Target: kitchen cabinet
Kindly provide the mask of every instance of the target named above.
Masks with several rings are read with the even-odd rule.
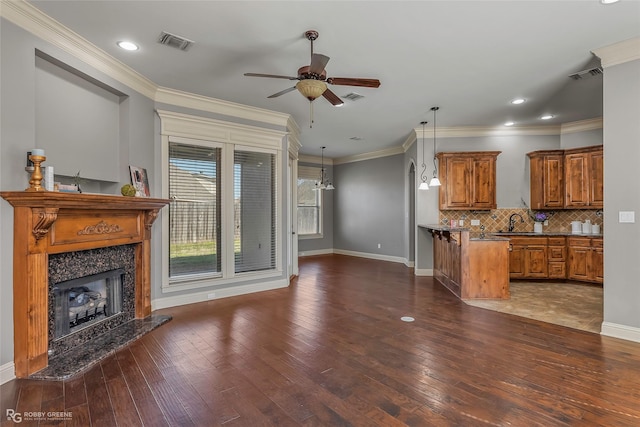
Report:
[[[567,239],[568,253],[568,270],[567,277],[568,279],[592,282],[597,283],[603,283],[604,279],[603,262],[603,238],[577,237],[570,237]]]
[[[565,208],[578,208],[599,209],[603,209],[603,149],[601,145],[593,147],[565,150],[564,159],[565,181]]]
[[[564,195],[565,191],[564,180],[564,150],[543,150],[526,154],[530,160],[530,207],[535,210],[546,209],[562,209],[564,206]]]
[[[546,237],[510,237],[509,270],[509,276],[513,279],[545,279],[549,277],[548,268],[548,242]]]
[[[548,247],[547,251],[548,259],[548,279],[566,279],[566,244],[565,237],[548,237]]]
[[[439,204],[441,210],[490,210],[496,208],[496,161],[500,151],[490,152],[460,152],[438,153],[437,156],[439,164],[439,178],[442,183],[439,193]]]
[[[469,229],[453,229],[436,225],[421,225],[420,227],[431,233],[433,237],[433,277],[440,283],[461,299],[506,299],[510,298],[508,264],[508,240],[503,238],[471,238]]]

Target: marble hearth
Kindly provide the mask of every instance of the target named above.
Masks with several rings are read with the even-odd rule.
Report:
[[[159,212],[170,201],[163,199],[124,197],[120,196],[47,192],[1,192],[0,195],[14,207],[14,259],[13,264],[14,290],[14,364],[17,378],[65,378],[92,364],[146,332],[169,320],[167,316],[151,316],[150,257],[151,227]],[[116,314],[63,336],[56,336],[55,317],[51,314],[55,309],[55,285],[87,276],[103,277],[107,271],[122,271],[122,306]]]

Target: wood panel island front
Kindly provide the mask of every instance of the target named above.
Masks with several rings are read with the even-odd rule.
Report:
[[[461,299],[510,299],[509,282],[509,239],[502,237],[471,233],[467,228],[453,228],[436,225],[418,225],[433,236],[433,274],[434,278]]]

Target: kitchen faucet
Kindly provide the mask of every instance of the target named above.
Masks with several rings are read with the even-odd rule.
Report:
[[[515,227],[516,220],[515,217],[519,217],[520,218],[520,222],[523,223],[525,222],[523,218],[520,214],[516,213],[514,213],[510,215],[509,219],[508,232],[513,232]]]

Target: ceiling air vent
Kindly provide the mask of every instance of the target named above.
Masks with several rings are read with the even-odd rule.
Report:
[[[165,45],[181,50],[186,51],[192,46],[194,42],[190,40],[183,37],[179,36],[163,31],[160,35],[158,39],[158,43]]]
[[[354,92],[352,92],[344,96],[344,98],[354,101],[355,101],[365,97],[364,96]]]

